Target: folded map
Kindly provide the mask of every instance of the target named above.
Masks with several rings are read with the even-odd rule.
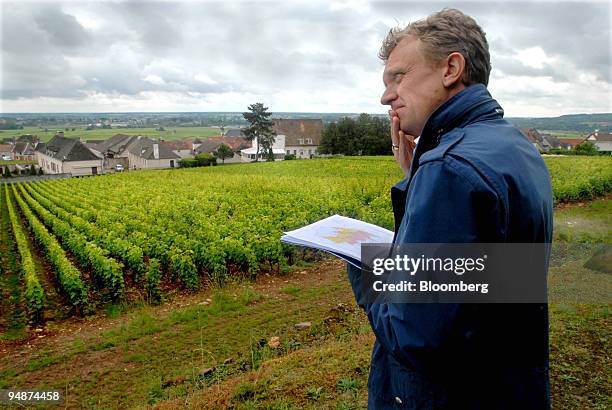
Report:
[[[327,218],[295,230],[286,233],[280,238],[283,242],[296,245],[314,248],[326,251],[350,263],[358,268],[361,268],[361,243],[392,243],[394,233],[379,226],[339,215],[334,215]]]

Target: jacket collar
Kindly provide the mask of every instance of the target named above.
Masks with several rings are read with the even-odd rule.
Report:
[[[420,155],[436,147],[445,133],[459,127],[464,127],[475,122],[496,117],[503,117],[503,109],[491,96],[483,84],[477,84],[465,88],[438,107],[429,117],[421,133],[419,142],[416,148],[409,175],[392,187],[391,194],[395,220],[395,229],[396,235],[405,210],[407,191],[413,176],[418,168]]]
[[[438,107],[429,117],[421,133],[418,146],[417,145],[409,174],[409,180],[415,174],[419,164],[419,159],[422,154],[438,146],[443,135],[456,128],[463,127],[475,122],[496,117],[503,117],[503,109],[491,96],[486,88],[483,84],[476,84],[465,88]]]
[[[463,127],[471,123],[482,119],[482,117],[497,116],[503,116],[503,109],[491,96],[486,88],[483,84],[476,84],[465,88],[445,102],[440,106],[431,114],[421,132],[421,136],[431,140],[431,136],[439,136],[454,128]]]

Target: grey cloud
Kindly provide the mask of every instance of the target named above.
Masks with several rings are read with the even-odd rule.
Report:
[[[182,26],[178,11],[183,7],[181,3],[157,2],[127,2],[117,6],[119,13],[125,25],[137,33],[142,45],[152,50],[166,50],[170,48],[180,48],[182,35],[179,30]]]
[[[63,50],[68,51],[72,49],[84,47],[90,44],[91,40],[91,36],[78,22],[74,16],[66,14],[58,7],[54,5],[45,5],[40,7],[34,14],[33,20],[40,29],[47,33],[51,44]]]
[[[350,9],[331,11],[325,2],[296,3],[268,2],[147,2],[126,1],[122,2],[78,2],[62,7],[56,3],[12,5],[2,4],[2,35],[3,71],[2,98],[45,96],[76,98],[92,92],[121,94],[135,96],[145,91],[214,94],[232,91],[268,94],[280,91],[360,89],[360,73],[376,73],[383,69],[376,55],[381,42],[388,30],[387,22],[395,20],[402,24],[425,16],[446,6],[455,6],[474,16],[489,34],[494,66],[508,75],[547,76],[558,82],[568,82],[567,71],[546,63],[542,69],[534,69],[513,58],[517,51],[531,47],[542,47],[547,54],[560,56],[560,60],[610,81],[609,21],[604,18],[610,10],[609,4],[531,3],[484,3],[371,2],[371,12],[362,14]],[[84,28],[77,19],[80,10],[95,18],[96,27]],[[148,75],[157,75],[165,81],[162,85],[143,80]],[[215,83],[197,81],[194,76],[200,73],[207,74]]]
[[[85,95],[81,88],[85,81],[80,75],[70,72],[68,62],[63,57],[21,56],[17,58],[4,59],[2,69],[2,81],[1,98],[6,99],[31,98],[41,96],[67,98],[79,98]]]
[[[384,16],[396,18],[404,24],[424,17],[445,7],[455,7],[474,17],[487,33],[491,51],[507,54],[509,50],[515,50],[539,46],[549,55],[558,55],[565,61],[574,64],[582,70],[595,73],[599,79],[611,83],[611,69],[610,18],[611,6],[610,2],[553,2],[547,1],[533,2],[521,1],[493,2],[471,2],[410,2],[406,3],[394,2],[374,2],[372,7]],[[507,33],[506,43],[490,34],[494,31]]]
[[[542,68],[531,67],[524,64],[515,58],[502,56],[492,56],[492,68],[501,70],[505,75],[518,76],[541,77],[551,77],[556,82],[566,82],[570,81],[565,74],[561,72],[553,66],[547,63],[543,64]]]

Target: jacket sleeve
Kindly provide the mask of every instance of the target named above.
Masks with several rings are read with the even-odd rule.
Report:
[[[423,164],[415,175],[409,188],[404,217],[398,231],[396,243],[450,243],[487,242],[490,234],[499,231],[496,194],[469,167],[454,160],[445,158]],[[436,361],[442,360],[444,350],[452,343],[452,339],[459,337],[468,330],[460,328],[460,304],[405,304],[361,303],[361,270],[349,267],[348,274],[357,301],[365,311],[379,343],[401,363],[425,371],[435,365]]]

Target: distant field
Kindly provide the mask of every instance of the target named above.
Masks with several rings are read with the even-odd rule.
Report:
[[[27,127],[21,130],[0,130],[0,139],[8,137],[17,136],[28,134],[38,135],[43,142],[49,141],[58,131],[63,131],[65,136],[70,137],[79,137],[83,140],[107,139],[116,134],[141,135],[164,138],[166,140],[174,140],[199,137],[204,138],[212,136],[219,135],[219,129],[208,127],[188,127],[166,128],[166,131],[156,131],[155,128],[122,128],[104,129],[86,130],[82,127],[75,130],[66,131],[64,127],[49,127],[47,132],[38,127]]]
[[[564,130],[560,131],[556,130],[538,130],[540,133],[549,134],[559,138],[575,138],[586,137],[587,133],[575,131],[568,131]]]

